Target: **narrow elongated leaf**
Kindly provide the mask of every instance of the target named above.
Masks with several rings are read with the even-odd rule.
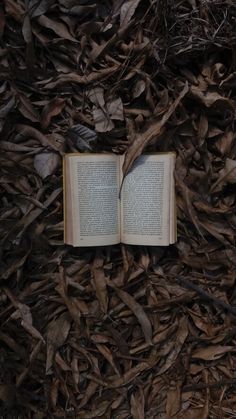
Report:
[[[125,26],[128,24],[132,17],[137,7],[140,2],[140,0],[128,0],[121,6],[120,13],[120,24],[121,26]]]
[[[46,105],[45,106],[42,112],[41,119],[41,124],[43,129],[46,129],[50,124],[52,117],[59,115],[63,109],[65,105],[65,103],[64,99],[60,98],[55,98]]]
[[[145,147],[152,139],[156,138],[160,135],[162,131],[164,126],[188,91],[188,83],[186,82],[185,86],[175,101],[171,104],[169,108],[160,121],[151,123],[149,127],[142,133],[134,134],[132,139],[132,143],[127,152],[125,156],[125,159],[123,167],[123,172],[124,176],[127,174],[134,161],[142,152]]]
[[[66,312],[50,323],[48,327],[47,334],[47,355],[46,368],[46,372],[48,375],[53,364],[53,361],[56,350],[62,346],[65,342],[69,333],[71,327],[71,323]]]
[[[114,288],[116,293],[119,297],[130,309],[135,315],[137,318],[142,328],[145,338],[146,342],[151,345],[152,345],[152,327],[149,319],[142,307],[132,296],[125,291],[121,289],[117,288]]]
[[[80,124],[77,124],[68,130],[68,135],[71,140],[78,150],[82,152],[89,150],[92,151],[96,144],[97,140],[97,136],[96,132],[85,126]]]

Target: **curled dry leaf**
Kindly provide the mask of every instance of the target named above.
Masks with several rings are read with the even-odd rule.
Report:
[[[140,0],[126,0],[121,7],[120,12],[120,26],[125,26],[128,24],[132,17],[135,11],[135,10],[140,2]]]
[[[130,399],[131,407],[131,414],[133,419],[145,419],[145,397],[143,392],[141,388],[140,389],[131,395],[131,401]]]
[[[143,133],[134,134],[132,139],[133,141],[126,154],[123,166],[123,173],[125,177],[132,165],[134,161],[142,152],[145,147],[154,137],[156,138],[160,135],[162,131],[164,126],[175,110],[181,101],[187,93],[189,89],[188,87],[188,83],[186,83],[183,89],[176,100],[172,103],[167,111],[163,116],[161,120],[157,122],[155,121],[151,123]]]
[[[53,364],[54,356],[56,352],[65,342],[68,336],[71,326],[71,322],[69,318],[67,313],[63,313],[49,324],[47,328],[47,351],[46,372],[47,374],[51,373],[51,368]]]
[[[37,19],[40,25],[44,28],[44,27],[55,32],[55,34],[56,34],[63,39],[75,42],[77,42],[77,41],[69,32],[69,31],[64,23],[51,19],[44,15],[40,15]]]
[[[146,84],[144,80],[140,79],[141,80],[138,80],[134,87],[133,92],[133,97],[134,99],[139,97],[145,90],[146,86]]]
[[[92,271],[93,277],[93,282],[98,300],[100,305],[101,310],[105,313],[107,312],[108,302],[107,283],[104,271],[103,264],[103,260],[100,256],[96,257],[93,263]]]
[[[236,160],[233,160],[229,158],[227,158],[225,162],[225,166],[219,173],[220,177],[218,181],[218,183],[230,183],[235,184],[236,182]]]
[[[19,102],[18,108],[23,116],[33,122],[39,122],[39,115],[37,111],[32,104],[29,98],[27,98],[24,94],[20,93],[22,94],[18,94],[19,100],[20,104]]]
[[[93,109],[93,116],[95,127],[97,132],[104,132],[111,131],[115,126],[112,120],[117,120],[124,121],[123,109],[123,105],[121,99],[121,98],[114,99],[105,103],[104,94],[104,90],[99,87],[96,88],[89,91],[88,96],[92,103],[94,104]]]
[[[115,291],[119,297],[129,308],[135,315],[137,318],[142,328],[145,338],[146,342],[150,345],[152,345],[152,327],[149,319],[142,307],[132,296],[123,290],[115,287],[114,288]]]
[[[227,353],[231,352],[235,352],[235,348],[232,346],[225,346],[218,345],[214,346],[209,346],[205,348],[201,348],[197,349],[191,354],[192,358],[205,360],[207,361],[214,360],[218,359],[222,357]]]
[[[68,132],[68,136],[71,140],[75,146],[80,152],[91,151],[92,151],[96,144],[97,140],[97,136],[96,132],[89,128],[83,125],[79,124],[77,124],[69,129]]]
[[[14,96],[10,98],[9,99],[5,104],[0,107],[0,118],[5,118],[10,111],[12,110],[15,104],[15,100]]]
[[[43,129],[46,129],[50,124],[52,117],[55,116],[59,115],[63,109],[65,105],[65,103],[64,99],[60,98],[56,98],[52,100],[46,105],[45,106],[42,112],[41,119],[41,124]]]
[[[46,152],[48,153],[41,153],[36,155],[34,159],[34,166],[36,170],[42,178],[43,179],[52,174],[55,172],[59,165],[61,160],[58,154],[50,152]]]
[[[11,291],[6,288],[4,290],[6,294],[9,298],[14,306],[15,306],[16,310],[11,316],[12,319],[20,319],[22,327],[29,333],[31,334],[34,339],[38,339],[45,343],[44,339],[40,332],[33,326],[33,320],[32,315],[30,309],[27,305],[20,302],[19,302],[11,292]]]
[[[56,140],[52,140],[48,137],[35,128],[31,126],[22,124],[18,124],[17,126],[16,124],[16,129],[20,134],[23,137],[29,137],[34,138],[39,141],[42,145],[48,147],[57,151],[60,151],[62,145],[58,145],[57,141]]]
[[[182,385],[181,381],[177,381],[177,382],[172,383],[171,381],[169,390],[167,394],[166,407],[166,414],[168,418],[175,417],[178,413],[180,409],[181,403],[181,385]]]

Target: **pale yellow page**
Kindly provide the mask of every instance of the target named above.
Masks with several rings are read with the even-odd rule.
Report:
[[[126,177],[125,177],[121,193],[121,241],[127,244],[142,245],[165,246],[170,244],[170,175],[172,160],[172,154],[146,154],[139,157]],[[122,159],[120,159],[120,171],[122,171]]]
[[[170,154],[171,159],[170,178],[170,242],[171,244],[175,243],[177,238],[176,223],[176,206],[175,187],[174,174],[175,164],[175,160],[176,156],[173,152],[172,154]]]
[[[118,194],[119,196],[119,160],[116,155],[106,154],[82,154],[78,155],[66,155],[68,162],[66,167],[69,167],[69,174],[70,182],[65,182],[71,191],[66,192],[66,196],[70,197],[71,211],[67,211],[69,216],[71,213],[71,220],[66,218],[66,225],[69,233],[68,225],[73,224],[73,242],[68,244],[75,246],[99,246],[116,244],[120,242],[120,212]]]
[[[73,244],[73,226],[71,221],[72,219],[72,190],[70,180],[70,174],[69,159],[65,158],[64,157],[63,166],[63,173],[64,201],[64,242],[68,244]]]

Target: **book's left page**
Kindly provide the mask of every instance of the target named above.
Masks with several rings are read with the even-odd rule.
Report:
[[[116,244],[120,242],[120,217],[119,194],[119,159],[114,154],[77,154],[73,153],[65,156],[64,161],[64,239],[65,243],[75,246],[100,246]]]

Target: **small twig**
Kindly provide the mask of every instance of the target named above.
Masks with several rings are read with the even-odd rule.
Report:
[[[204,299],[212,302],[217,306],[225,310],[226,310],[234,316],[236,317],[236,307],[234,307],[230,305],[219,299],[213,295],[206,292],[201,288],[193,283],[183,278],[178,276],[176,279],[179,284],[185,288],[190,290],[194,290],[198,295]]]
[[[226,12],[224,14],[224,18],[216,30],[213,35],[213,40],[221,28],[224,24],[227,18],[227,9]]]

